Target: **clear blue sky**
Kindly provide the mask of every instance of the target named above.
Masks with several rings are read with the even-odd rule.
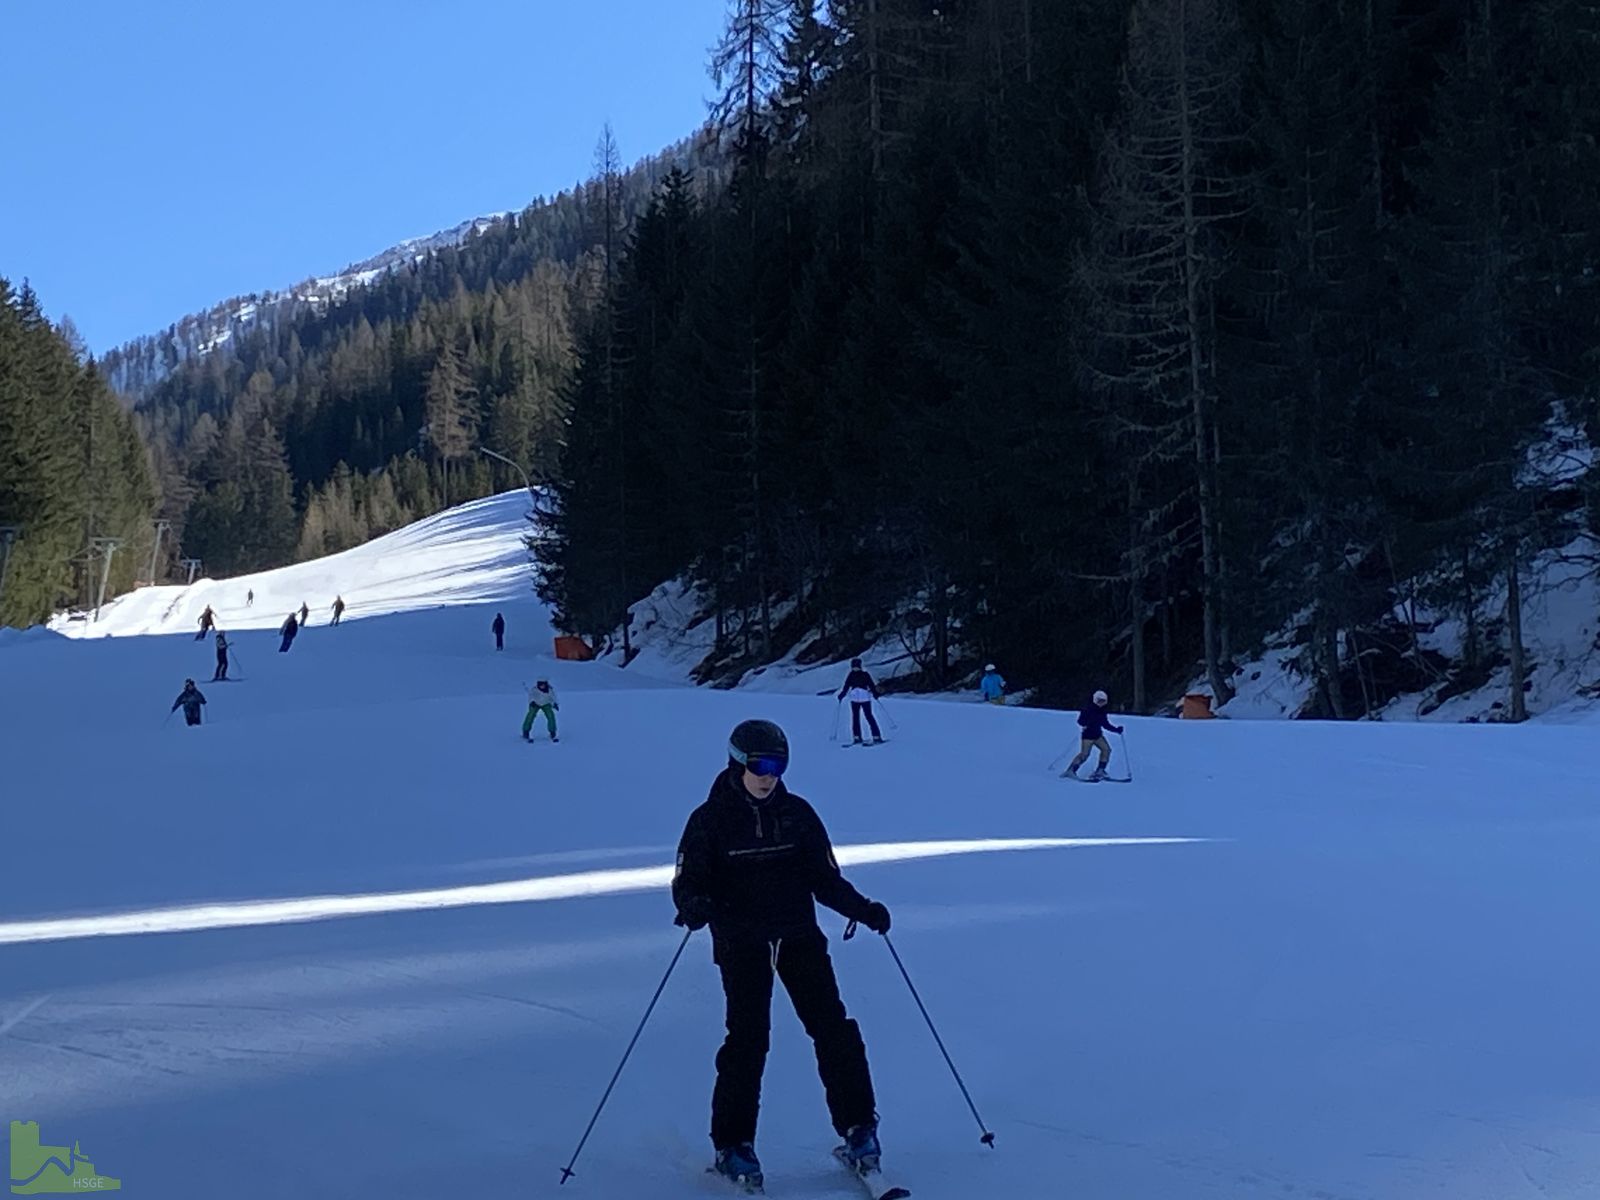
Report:
[[[601,126],[610,119],[627,163],[687,135],[706,118],[708,51],[723,26],[724,0],[435,0],[280,0],[244,5],[208,0],[5,0],[0,15],[0,277],[30,280],[52,318],[69,315],[96,354],[232,295],[283,287],[480,214],[520,208],[537,194],[552,194],[589,175]]]

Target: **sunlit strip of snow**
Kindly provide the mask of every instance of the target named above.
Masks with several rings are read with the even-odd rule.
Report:
[[[226,902],[79,917],[0,923],[0,944],[67,940],[136,934],[186,932],[291,923],[477,905],[518,903],[637,892],[668,886],[675,870],[671,865],[595,871],[440,889],[346,896],[322,896],[297,899]],[[870,844],[837,848],[836,856],[842,865],[860,865],[993,852],[1116,846],[1184,844],[1209,840],[1202,838],[1129,837],[954,840]]]

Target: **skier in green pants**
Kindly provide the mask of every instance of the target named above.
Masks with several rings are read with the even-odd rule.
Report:
[[[522,726],[522,736],[524,741],[531,741],[530,733],[537,715],[542,713],[545,718],[551,742],[558,741],[555,712],[560,708],[555,692],[547,680],[540,679],[529,693],[529,705]]]

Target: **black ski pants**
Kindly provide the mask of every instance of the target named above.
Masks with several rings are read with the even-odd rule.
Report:
[[[870,701],[852,701],[852,722],[853,738],[858,741],[862,739],[861,726],[862,715],[866,716],[873,738],[881,738],[881,733]]]
[[[840,996],[826,940],[819,928],[772,943],[756,938],[718,937],[714,945],[726,997],[726,1038],[716,1057],[717,1077],[712,1100],[711,1138],[716,1149],[755,1141],[762,1077],[769,1044],[774,973],[781,979],[803,1027],[812,1040],[834,1130],[842,1137],[851,1127],[875,1120],[875,1099],[864,1045],[857,1023],[849,1018]]]
[[[190,726],[196,726],[201,724],[201,709],[197,706],[184,706],[184,713],[186,724]]]

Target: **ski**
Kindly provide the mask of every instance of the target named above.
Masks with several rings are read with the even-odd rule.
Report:
[[[1132,777],[1117,777],[1105,776],[1097,779],[1092,777],[1082,777],[1074,775],[1069,772],[1062,772],[1060,778],[1084,784],[1091,784],[1103,782],[1120,783],[1132,783]]]
[[[715,1165],[706,1166],[706,1172],[722,1182],[738,1194],[751,1195],[765,1195],[764,1182],[759,1178],[752,1182],[748,1177],[741,1176],[736,1179],[727,1176],[718,1171]]]
[[[871,1200],[908,1200],[912,1193],[908,1189],[890,1184],[885,1178],[881,1169],[875,1168],[864,1172],[856,1168],[847,1158],[845,1147],[839,1146],[833,1150],[834,1157],[863,1188]]]

